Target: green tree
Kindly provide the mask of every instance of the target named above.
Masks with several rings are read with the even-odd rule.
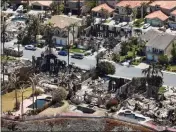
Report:
[[[127,18],[129,18],[130,13],[131,9],[131,6],[130,5],[126,5],[125,8]],[[127,21],[128,23],[130,22],[128,21]]]
[[[16,105],[15,108],[16,110],[18,108],[18,104],[17,93],[17,88],[18,90],[20,86],[19,85],[19,77],[15,76],[17,75],[13,73],[10,75],[10,81],[11,85],[13,85],[15,89],[15,102],[16,100],[15,105]]]
[[[105,54],[102,50],[101,52],[99,52],[96,56],[96,67],[98,67],[100,60],[103,59],[103,58]]]
[[[2,49],[2,53],[4,57],[5,55],[4,51],[5,47],[5,41],[6,37],[5,39],[6,33],[7,25],[5,21],[2,21],[1,28],[1,37]],[[3,83],[4,85],[4,64],[3,62],[2,66],[3,76],[2,74]],[[8,58],[7,56],[6,58]],[[7,55],[7,54],[6,53],[6,55]]]
[[[120,62],[120,55],[118,54],[113,53],[112,56],[112,60],[117,63]]]
[[[154,63],[153,62],[150,66],[149,64],[149,67],[145,69],[142,70],[142,74],[143,74],[148,78],[155,76],[157,76],[162,75],[163,77],[162,68],[161,66]]]
[[[69,34],[71,30],[72,27],[71,26],[67,26],[66,28],[67,32],[67,37],[68,35],[67,40],[67,44],[68,58],[68,68],[69,68],[69,64],[70,50],[70,41]],[[69,71],[70,71],[71,70],[69,70]]]
[[[98,75],[101,76],[107,75],[110,74],[114,74],[115,72],[115,67],[112,63],[105,61],[101,61],[103,62],[99,62],[97,70]]]
[[[176,43],[173,43],[171,52],[172,58],[172,62],[176,63]]]
[[[166,65],[166,66],[169,64],[169,60],[167,56],[168,55],[160,55],[158,59],[159,64],[164,65],[162,66]]]
[[[138,10],[134,9],[132,11],[133,16],[133,20],[135,20],[137,15],[137,11]]]
[[[74,23],[70,25],[71,29],[70,31],[73,37],[73,46],[75,43],[75,27],[77,27],[77,25],[78,24]],[[77,47],[76,46],[76,48],[77,48]]]
[[[97,1],[95,0],[90,0],[92,1],[88,0],[85,0],[85,5],[91,9],[97,5]]]
[[[122,42],[121,45],[121,49],[120,53],[122,56],[127,55],[128,51],[129,51],[129,47],[127,42]]]

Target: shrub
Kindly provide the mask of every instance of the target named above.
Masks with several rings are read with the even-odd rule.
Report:
[[[88,56],[92,53],[88,52],[83,55]]]
[[[53,90],[52,95],[52,100],[55,102],[59,102],[59,103],[63,101],[63,100],[67,98],[67,91],[63,88],[60,88]]]
[[[97,68],[97,72],[99,76],[102,76],[110,74],[114,74],[115,72],[115,67],[112,63],[105,61],[99,63]]]
[[[39,96],[37,95],[43,94],[43,91],[39,89],[36,89],[34,93],[34,96]],[[33,92],[31,95],[32,98],[33,94]]]
[[[106,108],[109,109],[114,106],[117,106],[118,105],[118,101],[115,99],[111,99],[111,101],[110,99],[106,105]]]
[[[117,63],[120,62],[120,55],[118,54],[113,53],[112,56],[112,60]]]
[[[159,56],[158,60],[161,65],[168,65],[169,64],[169,60],[167,56],[168,55],[162,55],[160,56]]]

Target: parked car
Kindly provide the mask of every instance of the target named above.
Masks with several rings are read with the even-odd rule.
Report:
[[[84,57],[84,55],[80,54],[75,54],[71,56],[72,58],[79,59],[83,59]]]
[[[172,27],[171,30],[176,31],[176,27]]]
[[[25,48],[27,50],[36,50],[36,47],[33,45],[26,45]]]
[[[69,55],[68,54],[67,51],[62,50],[58,52],[58,55],[65,56]]]
[[[62,50],[64,48],[62,47],[56,47],[55,49],[58,51]]]
[[[151,26],[149,25],[151,24],[147,23],[143,25],[143,29],[147,29],[147,28]]]
[[[19,48],[20,49],[12,47],[7,47],[9,48],[4,48],[4,54],[7,55],[17,57],[22,57],[23,55],[23,50]]]
[[[166,30],[167,29],[163,26],[164,27],[159,27],[158,30],[165,32]]]

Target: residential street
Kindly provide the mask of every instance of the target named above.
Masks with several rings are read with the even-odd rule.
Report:
[[[115,76],[129,78],[135,77],[139,77],[144,76],[141,73],[141,69],[133,67],[129,67],[118,65],[120,64],[115,64],[116,69],[116,73],[113,75]],[[81,60],[70,58],[70,64],[71,62],[75,63],[75,65],[83,69],[89,69],[96,66],[96,61],[94,57],[90,56],[87,57],[86,57],[82,60]],[[176,86],[176,74],[163,73],[164,81],[164,85],[172,86]],[[44,48],[42,49],[37,49],[36,51],[24,50],[23,51],[23,58],[30,59],[32,59],[32,55],[39,57],[41,53],[44,49]],[[59,56],[58,54],[58,58],[61,60],[65,60],[67,63],[67,56]],[[13,43],[16,41],[14,40],[12,41],[5,44],[5,45],[9,47],[9,46],[13,46]]]

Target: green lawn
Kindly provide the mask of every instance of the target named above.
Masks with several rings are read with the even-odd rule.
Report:
[[[176,65],[172,65],[171,67],[170,65],[170,70],[174,72],[176,72]]]
[[[136,65],[136,66],[140,64],[141,62],[136,60],[132,62],[132,65]]]
[[[3,95],[1,96],[2,98],[1,97],[2,101],[2,111],[5,112],[9,111],[13,111],[15,103],[15,90],[11,92]],[[24,99],[29,97],[32,93],[32,88],[26,88],[23,94]],[[19,102],[23,101],[22,100],[21,92],[19,89],[17,92],[17,97]]]
[[[128,51],[127,55],[123,56],[120,56],[120,61],[124,61],[126,57],[132,57],[133,56],[133,52],[132,51]]]
[[[143,26],[144,22],[144,19],[136,19],[133,24],[134,26],[139,28]]]
[[[159,93],[162,94],[166,92],[166,91],[165,87],[160,87],[159,89]]]
[[[8,56],[1,56],[1,61],[7,61],[5,60],[10,61],[16,60],[17,59],[11,56],[6,57]]]
[[[70,48],[70,53],[84,53],[86,51],[81,49],[76,48],[72,48],[71,50]]]

